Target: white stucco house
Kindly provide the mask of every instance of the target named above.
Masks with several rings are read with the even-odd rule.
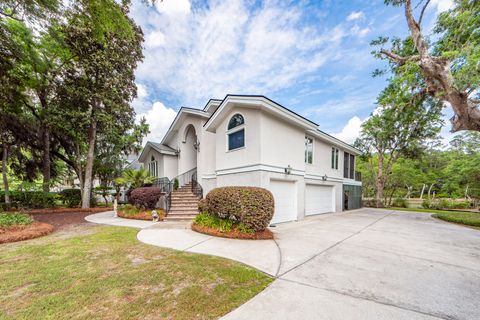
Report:
[[[148,142],[139,157],[139,162],[154,176],[171,180],[178,176],[181,184],[189,182],[190,177],[195,173],[194,179],[202,186],[204,195],[214,188],[224,186],[256,186],[266,188],[273,193],[275,201],[275,213],[272,223],[300,220],[309,215],[340,211],[359,207],[361,184],[355,170],[355,158],[361,152],[352,146],[321,131],[318,125],[264,96],[252,95],[227,95],[223,100],[211,99],[203,109],[181,108],[161,142]],[[181,175],[189,171],[188,178]]]

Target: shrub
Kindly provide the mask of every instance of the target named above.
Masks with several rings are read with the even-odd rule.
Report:
[[[426,209],[430,209],[431,207],[431,201],[427,199],[425,199],[424,201],[423,199],[422,206],[422,207]]]
[[[207,211],[208,211],[207,203],[206,199],[201,199],[198,203],[198,211],[201,213]]]
[[[42,191],[10,191],[10,196],[11,202],[13,207],[22,208],[47,208],[55,206],[56,201],[59,197],[57,194],[52,192],[46,193]],[[0,194],[1,199],[3,200],[4,196],[3,190]]]
[[[407,200],[403,198],[395,198],[393,202],[393,206],[396,207],[398,207],[407,208],[408,206]]]
[[[274,198],[270,191],[262,188],[254,187],[223,187],[214,189],[207,194],[206,199],[208,212],[220,218],[244,223],[247,227],[257,231],[262,231],[269,225],[274,213]]]
[[[33,218],[28,215],[16,212],[9,212],[7,213],[0,213],[0,227],[7,227],[15,225],[26,225],[31,223],[34,221]]]
[[[133,189],[129,198],[133,205],[139,208],[146,210],[152,210],[156,208],[156,205],[160,198],[161,194],[161,189],[157,187],[142,187],[140,188]]]
[[[179,181],[176,177],[174,180],[173,187],[173,189],[176,190],[179,188]]]
[[[79,189],[65,189],[59,192],[59,194],[63,204],[70,208],[77,207],[81,204],[81,190]]]

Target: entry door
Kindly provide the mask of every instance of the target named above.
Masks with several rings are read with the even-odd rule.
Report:
[[[326,213],[330,212],[334,212],[334,190],[333,186],[319,185],[306,185],[305,200],[305,215],[312,215]]]
[[[277,223],[296,220],[297,218],[297,203],[296,201],[297,195],[295,182],[287,181],[275,180],[271,180],[269,189],[272,193],[274,197],[275,205],[275,211],[271,223]]]

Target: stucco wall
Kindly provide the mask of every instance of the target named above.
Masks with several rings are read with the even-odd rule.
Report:
[[[151,160],[151,157],[154,156],[158,164],[158,177],[162,177],[164,176],[163,165],[163,155],[161,154],[157,151],[152,148],[147,152],[145,163],[142,163],[144,169],[148,171],[148,164]]]
[[[180,151],[178,158],[178,175],[182,174],[196,167],[197,167],[197,156],[198,152],[194,149],[193,145],[195,142],[195,134],[198,139],[201,135],[202,125],[203,127],[202,119],[194,116],[187,115],[184,120],[177,133],[176,137],[177,144]],[[191,124],[195,130],[193,131],[190,129],[187,134],[187,129]]]
[[[260,121],[260,111],[252,109],[240,108],[233,108],[216,130],[216,170],[221,170],[256,164],[260,164],[260,138],[262,129]],[[227,137],[226,133],[228,123],[233,115],[239,113],[244,117],[245,123],[245,147],[236,150],[228,151],[227,146]]]
[[[178,175],[178,161],[177,156],[169,155],[163,155],[163,176],[167,177],[171,180]]]

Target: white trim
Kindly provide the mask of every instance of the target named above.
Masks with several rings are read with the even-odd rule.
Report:
[[[230,117],[228,122],[227,120],[225,135],[226,135],[226,153],[231,152],[239,150],[246,148],[246,122],[245,117],[242,113],[238,112],[234,112]],[[243,129],[244,131],[244,138],[243,136],[244,143],[242,147],[234,148],[236,149],[229,149],[229,135],[241,130]],[[244,122],[242,124],[231,129],[228,129],[229,123],[233,117],[238,114],[242,117]]]
[[[177,114],[171,125],[165,134],[161,142],[161,144],[165,144],[165,143],[171,134],[171,133],[179,131],[177,130],[179,129],[175,129],[178,122],[180,118],[183,114],[190,114],[200,116],[208,119],[209,117],[208,113],[202,110],[186,108],[182,107]]]
[[[347,179],[343,181],[343,185],[361,186],[362,186],[362,182],[360,181],[358,181],[350,179]]]
[[[216,174],[206,174],[202,176],[202,179],[215,179],[217,178]]]
[[[217,170],[216,172],[217,176],[229,174],[244,173],[244,172],[257,171],[267,171],[276,173],[280,173],[284,174],[288,176],[285,172],[285,168],[274,166],[262,164],[252,164],[254,165],[250,165],[239,167],[234,168]],[[305,171],[294,169],[292,167],[291,174],[288,175],[291,175],[304,176]]]
[[[355,155],[360,155],[361,151],[350,145],[323,132],[316,129],[314,130],[308,130],[307,133],[324,141],[328,143],[338,147],[344,151],[346,151]]]
[[[312,174],[305,174],[305,179],[318,180],[322,180],[323,182],[323,178],[324,176]],[[345,181],[341,178],[331,177],[327,176],[327,179],[324,181],[335,182],[342,182]]]

